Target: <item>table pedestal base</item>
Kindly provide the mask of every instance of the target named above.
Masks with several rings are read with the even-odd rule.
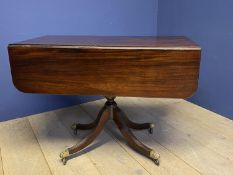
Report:
[[[93,142],[103,129],[106,123],[110,118],[111,114],[111,109],[113,112],[113,119],[118,128],[126,140],[129,146],[133,148],[136,151],[140,153],[154,161],[156,165],[159,165],[159,161],[160,155],[150,148],[145,145],[136,138],[133,134],[130,129],[134,129],[139,130],[148,129],[149,133],[153,134],[153,130],[154,124],[150,123],[141,123],[143,124],[136,123],[128,119],[128,118],[122,110],[118,107],[116,102],[114,101],[115,97],[106,97],[107,101],[104,106],[100,111],[96,119],[92,123],[86,124],[75,124],[71,125],[73,130],[76,135],[78,129],[83,130],[93,129],[93,131],[79,143],[63,151],[60,155],[63,164],[66,164],[67,160],[67,158],[71,155],[76,153],[88,146],[89,144]]]

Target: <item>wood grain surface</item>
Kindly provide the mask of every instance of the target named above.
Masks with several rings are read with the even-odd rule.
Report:
[[[138,48],[142,47],[144,49],[148,48],[149,49],[168,49],[166,48],[173,49],[187,49],[187,50],[191,49],[200,50],[199,46],[188,38],[183,36],[173,36],[167,37],[157,36],[159,37],[151,36],[59,36],[53,35],[51,36],[44,36],[12,44],[13,45],[26,45],[30,47],[31,45],[41,47],[47,47],[45,46],[54,47],[70,46],[77,47],[103,47],[106,49],[110,47],[117,48],[122,48],[122,47],[131,49]]]
[[[148,97],[161,97],[184,98],[192,95],[197,89],[200,58],[200,48],[193,42],[185,37],[109,37],[79,36],[47,36],[9,45],[8,49],[10,58],[11,68],[14,85],[21,91],[31,93],[68,94],[91,95],[104,95],[125,96]]]

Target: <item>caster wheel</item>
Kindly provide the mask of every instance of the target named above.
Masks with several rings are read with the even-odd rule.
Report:
[[[77,135],[77,124],[75,123],[73,124],[72,124],[71,128],[73,131],[74,135]]]
[[[76,128],[73,132],[74,135],[77,135],[77,130]]]
[[[152,123],[151,122],[150,127],[148,130],[149,133],[152,134],[153,134],[153,132],[154,124]]]
[[[158,166],[160,165],[160,160],[159,162],[160,156],[160,155],[154,151],[152,150],[151,149],[150,156],[151,160]]]
[[[150,134],[153,134],[153,128],[149,128],[148,131]]]
[[[159,166],[160,164],[160,163],[159,159],[155,159],[157,160],[153,160],[156,165]]]
[[[65,150],[64,151],[59,154],[61,155],[59,155],[63,164],[64,165],[65,165],[67,161],[67,157],[71,154],[69,154],[69,150],[67,149]]]
[[[65,164],[66,166],[67,161],[64,157],[62,160],[61,158],[61,160],[64,166]]]

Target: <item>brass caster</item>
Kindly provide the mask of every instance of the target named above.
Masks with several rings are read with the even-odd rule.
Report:
[[[160,157],[160,155],[159,154],[152,150],[150,153],[150,157],[154,162],[158,167],[160,163],[159,159]]]
[[[150,127],[148,130],[149,133],[152,134],[153,134],[153,132],[154,124],[152,123],[151,122]]]
[[[63,163],[63,165],[65,165],[67,161],[67,157],[71,154],[69,154],[69,150],[68,149],[64,150],[63,152],[61,152],[59,156],[60,156],[61,160]]]
[[[69,156],[70,154],[69,155],[69,150],[67,149],[65,150],[64,151],[60,153],[60,158],[65,158]]]
[[[71,125],[71,129],[73,130],[74,135],[77,135],[77,129],[78,131],[77,126],[77,124],[75,123]]]

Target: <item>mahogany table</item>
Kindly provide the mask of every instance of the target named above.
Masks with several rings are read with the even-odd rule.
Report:
[[[160,156],[159,154],[142,143],[132,134],[131,129],[147,129],[152,134],[154,125],[151,123],[136,123],[128,119],[126,115],[118,106],[114,100],[116,96],[154,97],[185,98],[191,96],[197,88],[199,71],[200,55],[201,50],[199,46],[186,37],[149,37],[103,36],[46,36],[8,45],[12,76],[15,87],[21,91],[28,93],[63,94],[72,95],[104,95],[107,100],[104,106],[100,111],[96,119],[92,123],[86,124],[75,123],[71,126],[76,134],[78,129],[84,130],[89,129],[94,129],[91,133],[79,143],[63,151],[60,156],[64,164],[71,155],[87,147],[99,134],[110,117],[112,111],[114,121],[129,145],[135,150],[151,159],[158,165]]]

